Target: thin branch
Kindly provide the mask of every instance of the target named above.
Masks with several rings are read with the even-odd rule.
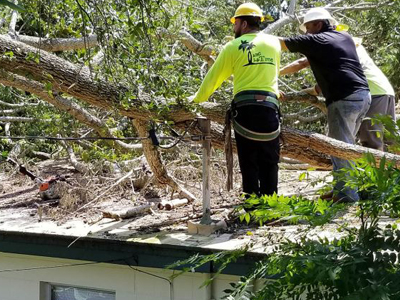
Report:
[[[298,121],[306,123],[313,122],[321,119],[325,117],[325,114],[321,112],[320,113],[310,116],[304,116],[299,113],[290,114],[286,114],[284,115],[284,119],[289,120],[297,119]]]
[[[9,25],[9,29],[8,33],[10,37],[15,38],[16,34],[16,25],[18,17],[18,12],[15,10],[14,9],[11,16],[11,20]],[[15,4],[18,4],[18,1],[16,1]]]
[[[0,114],[8,115],[13,114],[19,111],[18,109],[10,109],[8,110],[0,110]]]
[[[296,0],[291,0],[288,8],[288,15],[293,15],[295,11],[296,5]]]
[[[73,150],[65,141],[61,141],[61,143],[65,149],[66,149],[69,156],[70,161],[74,168],[79,172],[83,174],[87,174],[90,173],[90,168],[85,164],[78,161]]]
[[[212,47],[203,44],[197,40],[191,35],[187,32],[183,30],[182,30],[178,33],[172,33],[167,30],[163,28],[158,31],[163,35],[172,39],[177,39],[183,44],[191,51],[203,58],[207,63],[210,67],[214,62],[214,58],[210,55],[212,55],[213,51]]]
[[[22,35],[15,35],[15,39],[26,44],[36,48],[50,52],[76,50],[96,47],[98,44],[97,35],[90,35],[86,37],[78,38],[45,38],[37,37]]]
[[[39,119],[35,118],[23,117],[3,116],[0,116],[0,122],[33,122],[37,122]],[[52,121],[50,120],[46,120],[40,119],[41,121]]]
[[[28,106],[36,106],[40,104],[38,103],[20,103],[14,104],[16,103],[11,103],[5,102],[0,100],[0,105],[8,107],[17,108],[22,108]]]

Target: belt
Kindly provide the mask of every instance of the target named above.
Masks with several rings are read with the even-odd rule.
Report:
[[[259,94],[244,94],[240,93],[234,96],[233,104],[234,108],[238,108],[243,106],[256,105],[264,106],[279,110],[279,102],[276,97],[275,94],[271,93],[273,96],[269,95]]]

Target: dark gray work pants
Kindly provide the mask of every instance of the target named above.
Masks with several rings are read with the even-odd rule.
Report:
[[[384,150],[383,135],[383,125],[374,123],[373,126],[371,120],[368,119],[363,121],[360,127],[359,134],[360,141],[363,146],[383,151]],[[378,114],[387,115],[391,117],[395,120],[395,100],[394,96],[388,95],[372,95],[372,102],[370,108],[367,113],[365,117],[372,118]]]

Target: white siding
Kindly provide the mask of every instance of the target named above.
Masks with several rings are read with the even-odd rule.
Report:
[[[25,271],[1,272],[5,270],[11,270],[41,267],[48,267],[65,264],[83,263],[79,261],[13,254],[0,253],[0,300],[48,300],[44,295],[40,296],[40,288],[41,282],[45,282],[112,291],[116,291],[116,300],[201,300],[220,299],[223,295],[223,290],[229,287],[229,282],[235,281],[239,277],[221,275],[211,286],[199,288],[209,275],[200,273],[188,273],[174,279],[172,293],[170,293],[170,286],[168,282],[159,278],[133,270],[127,266],[107,264],[100,264]],[[134,267],[140,270],[155,275],[167,278],[171,275],[173,271],[160,269]]]

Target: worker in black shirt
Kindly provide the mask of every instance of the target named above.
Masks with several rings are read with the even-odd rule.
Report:
[[[308,34],[289,38],[280,38],[282,50],[287,50],[304,54],[307,58],[322,93],[326,100],[329,136],[338,140],[351,144],[355,144],[355,137],[360,125],[368,110],[371,102],[371,98],[367,81],[359,61],[355,45],[351,36],[344,32],[335,31],[333,27],[337,24],[328,11],[322,8],[313,8],[306,13],[303,24],[299,27]],[[343,202],[351,202],[360,200],[356,190],[346,187],[344,180],[338,180],[333,191],[324,197]],[[351,168],[350,162],[336,157],[332,157],[333,170],[338,170],[345,167]]]

